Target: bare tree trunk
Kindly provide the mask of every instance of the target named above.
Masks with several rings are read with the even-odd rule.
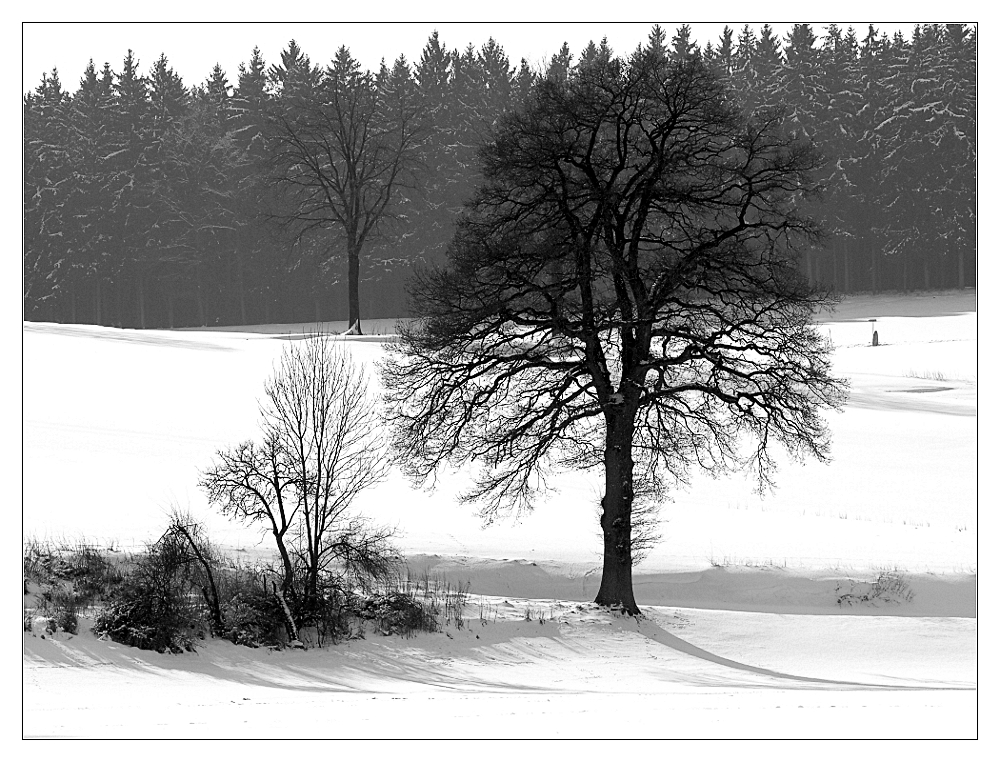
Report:
[[[865,245],[868,250],[870,258],[871,282],[871,289],[872,293],[878,293],[878,287],[877,260],[874,246],[872,245],[870,241],[866,240]]]
[[[114,322],[118,328],[124,328],[124,314],[123,293],[124,289],[121,283],[114,283],[115,301],[117,309],[117,318]]]
[[[838,244],[843,260],[844,293],[850,293],[850,253],[849,248],[842,239],[838,239]]]
[[[965,271],[964,252],[960,251],[958,254],[958,288],[963,289],[965,288]]]
[[[348,252],[348,303],[349,307],[348,332],[358,335],[362,334],[360,322],[359,283],[359,253],[353,245]]]
[[[242,260],[240,260],[237,270],[238,296],[239,300],[240,320],[240,325],[247,325],[246,308],[243,271],[244,270]]]
[[[286,618],[286,627],[292,646],[301,646],[298,635],[298,630],[290,609],[280,589],[272,583],[273,587],[273,592],[278,599],[281,605]]]
[[[612,607],[633,615],[639,614],[639,610],[634,598],[632,582],[632,531],[631,522],[634,491],[632,485],[633,468],[632,449],[632,429],[631,418],[621,404],[608,417],[605,453],[606,486],[602,504],[601,525],[604,537],[604,562],[600,589],[595,601],[599,605]]]
[[[94,308],[94,321],[96,325],[102,325],[102,316],[101,301],[102,297],[101,288],[101,280],[99,276],[95,279]]]
[[[139,327],[145,330],[145,308],[143,286],[143,278],[141,272],[137,272],[136,280],[137,296],[137,306]]]
[[[200,267],[196,267],[196,293],[199,325],[203,327],[207,325],[205,317],[205,310],[202,283],[202,275]]]

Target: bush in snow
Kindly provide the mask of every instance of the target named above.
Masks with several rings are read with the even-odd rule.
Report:
[[[72,634],[76,634],[78,630],[78,612],[84,597],[65,587],[58,587],[45,590],[42,597],[49,606],[44,607],[50,610],[49,627],[52,632],[58,630]]]
[[[268,589],[267,580],[274,573],[267,567],[253,567],[241,564],[232,563],[218,570],[218,587],[221,603],[221,613],[224,625],[220,635],[236,644],[252,647],[282,647],[289,642],[286,631],[286,617],[280,602],[272,590]]]
[[[840,592],[845,589],[838,583],[836,590],[838,595],[837,602],[839,606],[865,605],[876,606],[881,604],[898,605],[912,601],[914,595],[905,576],[895,571],[882,569],[874,580],[867,582],[860,582],[849,579],[849,586],[845,592]]]
[[[274,596],[262,591],[240,591],[225,603],[224,612],[226,625],[223,635],[235,644],[253,647],[267,646],[276,647],[286,644],[284,615],[279,603]]]
[[[418,631],[435,632],[438,628],[437,617],[428,607],[408,593],[400,592],[390,592],[385,594],[372,596],[361,605],[359,612],[362,618],[373,621],[377,629],[384,635],[398,634],[408,637]]]
[[[190,558],[186,549],[176,536],[168,533],[149,548],[146,554],[138,559],[122,583],[112,594],[106,606],[95,618],[94,632],[120,643],[144,649],[175,653],[194,650],[195,639],[204,637],[207,626],[207,613],[203,604],[192,590]]]
[[[61,631],[76,635],[78,628],[78,619],[81,612],[107,598],[123,579],[120,561],[111,559],[106,552],[82,542],[71,545],[62,545],[30,539],[23,545],[24,630],[31,633],[36,619],[51,634]]]
[[[114,588],[122,582],[123,574],[120,561],[111,558],[107,553],[92,545],[81,542],[71,545],[57,546],[52,543],[29,539],[23,547],[23,577],[26,595],[28,592],[28,583],[36,583],[42,590],[44,600],[50,600],[54,590],[60,589],[72,594],[74,608],[81,610],[107,597]],[[45,596],[45,590],[51,591],[49,596]]]

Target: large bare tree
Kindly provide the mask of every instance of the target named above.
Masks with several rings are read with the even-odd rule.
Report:
[[[811,325],[814,311],[831,303],[798,273],[796,251],[815,241],[819,232],[798,203],[815,189],[809,177],[818,160],[809,145],[780,131],[778,113],[742,114],[731,105],[726,90],[698,60],[672,61],[645,50],[624,61],[597,55],[563,77],[549,77],[536,86],[523,111],[503,118],[482,155],[484,183],[458,226],[447,267],[424,273],[411,290],[419,319],[382,367],[400,458],[415,481],[429,479],[445,462],[478,464],[478,482],[465,498],[477,502],[487,520],[534,507],[552,469],[604,469],[601,521],[605,561],[597,602],[637,614],[632,585],[637,519],[698,467],[716,474],[736,467],[755,470],[762,487],[772,483],[774,445],[781,444],[794,456],[828,457],[828,432],[821,410],[842,405],[846,386],[831,375],[828,343]]]
[[[393,205],[402,189],[413,186],[419,145],[423,129],[422,110],[408,65],[401,57],[391,70],[383,69],[377,77],[362,71],[345,46],[341,47],[315,86],[297,88],[275,102],[272,153],[278,186],[285,191],[287,207],[274,215],[296,230],[300,239],[327,229],[338,233],[347,257],[349,322],[351,333],[361,333],[359,291],[362,249],[386,219],[392,216]]]

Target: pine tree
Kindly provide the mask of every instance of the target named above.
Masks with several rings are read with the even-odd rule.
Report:
[[[974,266],[976,213],[975,170],[977,153],[976,140],[975,42],[968,43],[969,29],[962,24],[948,24],[943,26],[931,25],[925,32],[933,77],[931,116],[927,137],[929,161],[925,163],[929,170],[927,181],[929,214],[935,222],[934,240],[940,252],[942,268],[941,285],[966,287],[969,265]]]
[[[273,254],[282,248],[283,242],[278,241],[276,228],[267,220],[267,211],[274,208],[277,192],[269,178],[268,137],[268,115],[272,110],[266,63],[259,48],[255,46],[248,62],[240,64],[237,85],[229,106],[232,141],[241,152],[236,178],[237,243],[240,253],[238,264],[238,294],[240,323],[255,320],[269,323],[274,320],[279,288],[283,275],[283,262]]]
[[[447,197],[448,205],[446,209],[453,221],[462,210],[463,205],[473,192],[479,178],[477,156],[491,122],[484,121],[485,105],[483,96],[485,75],[473,45],[469,43],[460,54],[457,49],[452,52],[453,76],[451,82],[451,101],[454,105],[454,141],[451,153],[454,173],[458,181],[453,190]]]
[[[78,267],[72,280],[69,319],[74,322],[103,323],[104,274],[108,267],[109,243],[107,233],[101,231],[101,222],[111,201],[104,192],[107,186],[102,160],[112,152],[110,131],[114,102],[112,73],[107,62],[99,75],[91,59],[86,68],[70,104],[70,118],[72,149],[76,170],[72,199],[67,203],[71,208],[73,246]]]
[[[195,280],[201,285],[204,260],[210,253],[208,249],[196,248],[192,252],[183,244],[193,223],[192,211],[199,218],[204,212],[204,207],[196,202],[197,194],[188,181],[192,160],[196,167],[202,159],[191,141],[192,133],[198,129],[189,117],[190,95],[179,76],[170,66],[165,53],[161,55],[152,68],[149,77],[150,129],[143,188],[148,224],[144,253],[136,258],[138,326],[146,327],[150,309],[149,297],[158,296],[156,286],[159,282],[169,283],[180,277],[177,268],[179,262],[196,270]]]
[[[744,107],[754,107],[760,102],[757,93],[756,69],[754,62],[758,42],[756,34],[748,24],[742,28],[738,37],[732,63],[732,84],[737,102]]]
[[[412,262],[442,262],[445,249],[453,234],[453,215],[449,209],[462,204],[459,196],[465,180],[459,169],[458,147],[458,103],[454,95],[452,76],[453,53],[444,48],[436,30],[428,40],[423,50],[414,75],[417,95],[425,118],[425,138],[421,145],[420,160],[422,167],[419,196],[420,206],[412,228],[407,232],[410,236]]]
[[[890,49],[887,80],[891,95],[890,107],[893,115],[882,129],[890,143],[885,173],[887,252],[905,265],[904,279],[909,287],[911,272],[926,289],[938,283],[940,262],[944,253],[940,241],[942,220],[935,202],[936,186],[943,181],[938,168],[937,146],[941,133],[936,112],[938,104],[937,85],[939,73],[935,60],[932,28],[915,26],[910,46],[894,46]]]
[[[770,80],[772,75],[782,64],[780,39],[775,34],[770,25],[765,23],[761,28],[761,32],[754,52],[753,61],[757,71],[758,79],[765,81]]]
[[[400,178],[397,192],[388,205],[367,250],[365,272],[366,282],[363,301],[366,314],[391,315],[392,305],[404,303],[406,298],[405,283],[412,263],[423,260],[427,236],[417,235],[417,226],[421,225],[426,207],[423,191],[426,186],[428,170],[424,161],[427,153],[425,143],[429,141],[431,124],[424,113],[414,74],[405,56],[400,55],[395,60],[391,69],[383,65],[376,80],[376,102],[377,120],[381,125],[404,124],[420,115],[419,137],[411,149],[412,164]]]
[[[613,52],[609,45],[607,37],[603,37],[599,45],[595,45],[593,41],[590,41],[583,51],[577,64],[578,68],[585,68],[589,66],[605,66],[609,64],[613,57]]]
[[[674,60],[685,60],[700,55],[697,44],[691,39],[692,29],[689,24],[682,24],[676,31],[671,40],[671,48],[668,56]]]
[[[111,322],[119,326],[140,324],[143,310],[142,291],[146,236],[153,223],[146,195],[151,122],[148,79],[139,72],[139,63],[130,49],[122,62],[122,70],[115,79],[113,90],[114,96],[109,125],[109,154],[101,158],[101,170],[106,183],[101,193],[108,199],[108,206],[99,230],[109,243],[107,279],[112,299],[108,309]]]
[[[258,156],[263,155],[265,142],[264,129],[269,98],[266,65],[259,48],[254,47],[249,63],[240,63],[238,82],[230,105],[234,126],[234,137],[243,148]]]
[[[516,74],[514,78],[513,88],[512,107],[516,109],[522,107],[526,102],[529,95],[537,80],[537,76],[532,70],[526,59],[522,58]]]
[[[778,101],[788,109],[787,125],[812,139],[818,131],[817,123],[821,120],[822,84],[820,68],[819,51],[815,46],[817,39],[809,24],[795,24],[787,36],[784,52],[784,62],[778,75]]]
[[[565,82],[572,67],[572,56],[567,42],[564,41],[558,53],[552,56],[545,73],[546,77],[551,78],[559,82]]]
[[[289,103],[296,98],[309,98],[313,96],[321,75],[319,68],[312,65],[309,56],[304,53],[293,38],[281,53],[281,63],[272,65],[268,70],[268,81],[279,97]],[[338,52],[339,57],[346,48],[342,47]]]
[[[817,212],[829,231],[828,247],[833,249],[832,269],[839,273],[845,291],[859,286],[858,236],[855,221],[857,214],[849,173],[853,162],[863,153],[856,129],[857,115],[863,105],[858,87],[855,69],[856,50],[846,45],[842,30],[834,23],[824,29],[819,55],[821,84],[818,93],[820,100],[817,109],[822,116],[816,123],[815,142],[827,161],[820,174],[827,188],[825,201]],[[807,273],[813,282],[821,280],[833,285],[828,277],[821,277],[811,253],[807,257]]]
[[[23,297],[27,316],[44,315],[43,306],[51,306],[47,313],[50,319],[56,318],[55,302],[69,283],[71,273],[77,264],[67,249],[71,223],[66,205],[75,177],[74,157],[71,152],[68,116],[69,96],[62,88],[57,70],[53,69],[51,74],[45,74],[35,92],[25,97],[23,102],[25,138],[23,149],[24,173],[24,262]]]
[[[733,29],[726,24],[719,40],[718,47],[712,47],[710,42],[705,45],[704,59],[716,75],[725,81],[730,81],[734,68]]]
[[[512,104],[514,71],[504,50],[491,36],[477,54],[477,60],[483,79],[483,97],[482,102],[485,110],[482,115],[479,133],[481,138],[487,139],[491,136],[493,127],[501,115],[509,110]],[[564,45],[564,53],[569,56],[568,46]]]
[[[648,36],[646,45],[642,47],[640,57],[648,63],[655,65],[668,59],[668,50],[666,42],[666,31],[658,24],[654,24]]]

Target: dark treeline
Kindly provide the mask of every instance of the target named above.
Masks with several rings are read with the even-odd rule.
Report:
[[[162,55],[145,74],[130,51],[117,71],[88,65],[74,93],[65,90],[55,69],[24,100],[24,318],[141,327],[342,320],[348,317],[348,250],[359,251],[360,314],[365,318],[406,316],[405,284],[416,264],[442,261],[458,215],[477,185],[477,151],[501,113],[519,106],[539,76],[570,77],[579,62],[612,54],[605,41],[590,44],[576,58],[565,44],[542,73],[511,64],[499,43],[450,51],[434,33],[413,66],[401,56],[375,73],[362,72],[346,47],[325,67],[316,66],[293,41],[271,65],[255,49],[233,83],[218,65],[200,86],[187,87]],[[976,255],[976,29],[961,25],[922,25],[890,39],[870,27],[862,39],[851,29],[798,25],[782,40],[766,24],[760,29],[731,30],[699,49],[684,25],[672,37],[655,25],[644,47],[667,56],[700,56],[731,84],[733,96],[747,108],[778,106],[786,111],[787,126],[811,136],[826,158],[824,202],[816,211],[830,233],[823,247],[806,253],[801,266],[812,280],[843,292],[974,286]],[[303,215],[288,137],[306,130],[307,113],[335,98],[351,106],[338,125],[361,123],[392,135],[404,111],[413,125],[405,167],[377,224],[359,244],[351,222]],[[318,183],[317,193],[341,186]]]

